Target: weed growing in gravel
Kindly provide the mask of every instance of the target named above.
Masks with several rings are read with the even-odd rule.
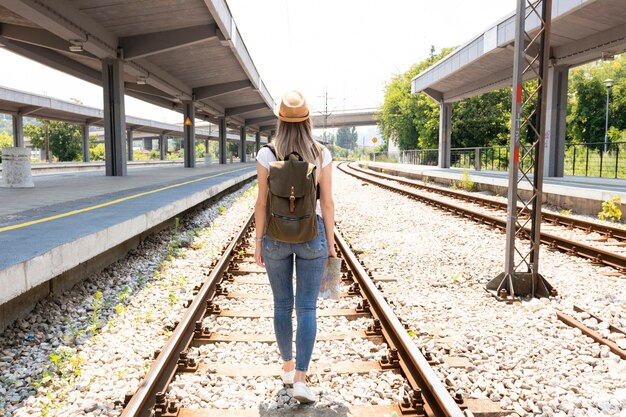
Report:
[[[558,212],[562,215],[571,215],[572,213],[573,212],[569,209],[562,209]]]
[[[170,306],[174,306],[172,305],[176,304],[177,298],[176,294],[172,292],[170,292],[168,296],[168,302]]]
[[[76,349],[65,346],[59,346],[55,351],[49,355],[50,361],[44,365],[44,369],[41,375],[34,380],[33,384],[40,394],[44,394],[45,398],[39,400],[42,416],[46,416],[50,414],[51,409],[60,408],[60,404],[72,390],[76,378],[80,376],[82,372],[81,366],[85,359],[77,355]],[[55,391],[54,393],[47,390],[48,387]]]
[[[218,210],[220,214],[223,214],[226,210],[226,208],[224,207],[219,207]]]
[[[202,242],[197,241],[194,241],[190,244],[190,248],[194,250],[200,250],[204,248],[204,246]]]
[[[183,275],[176,275],[174,278],[174,283],[179,287],[183,287],[185,286],[187,282],[187,278]]]
[[[94,296],[91,306],[92,308],[92,312],[90,316],[89,316],[87,329],[92,333],[97,332],[101,327],[101,315],[103,307],[103,294],[101,291],[97,291]]]
[[[120,293],[118,294],[118,298],[119,302],[124,303],[127,301],[130,295],[130,288],[128,287],[124,287]]]
[[[617,221],[621,220],[622,213],[620,208],[621,206],[621,199],[617,194],[613,198],[602,203],[602,211],[597,215],[600,220],[607,220]]]
[[[118,304],[115,306],[115,310],[118,316],[120,316],[125,312],[126,308],[126,307],[120,304]]]
[[[32,383],[37,389],[46,387],[52,384],[56,386],[72,386],[76,377],[80,376],[82,372],[81,366],[85,359],[77,355],[77,349],[64,346],[59,346],[55,351],[49,355],[49,362],[45,364],[42,374]]]
[[[145,286],[146,282],[146,278],[144,274],[140,272],[140,273],[137,274],[137,280],[136,278],[137,285],[141,288]]]
[[[127,374],[128,370],[127,368],[118,368],[115,373],[119,381],[123,380],[125,375]]]
[[[64,320],[68,326],[69,334],[64,335],[63,338],[64,342],[72,344],[76,343],[78,339],[84,336],[85,330],[81,328],[74,323],[72,321],[69,317],[65,317]]]
[[[428,176],[425,175],[421,177],[423,178],[421,179],[424,184],[428,184],[432,182],[431,178]]]
[[[476,185],[474,181],[472,181],[470,175],[469,170],[464,170],[459,184],[460,188],[461,188],[466,191],[471,192],[475,190]]]

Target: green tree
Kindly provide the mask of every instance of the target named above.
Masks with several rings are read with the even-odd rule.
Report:
[[[377,115],[378,120],[385,144],[392,140],[396,141],[400,149],[428,148],[434,146],[437,142],[439,109],[437,104],[423,93],[417,94],[411,94],[411,79],[450,53],[454,48],[444,48],[439,55],[435,55],[431,47],[431,56],[410,68],[405,73],[395,75],[385,87],[385,94],[384,101]]]
[[[337,134],[336,144],[343,148],[349,149],[353,149],[357,142],[358,138],[358,134],[355,127],[347,128],[343,127],[338,129]]]
[[[2,149],[6,147],[13,147],[13,137],[7,132],[6,131],[2,131],[1,133],[0,131],[0,162],[2,158]]]
[[[80,126],[64,122],[52,121],[42,123],[38,126],[32,123],[27,124],[24,128],[24,135],[29,137],[33,147],[41,149],[46,149],[46,125],[48,132],[49,144],[52,155],[56,156],[59,161],[72,161],[79,160],[82,153],[82,134]]]
[[[576,99],[573,104],[568,124],[570,133],[576,142],[602,142],[604,137],[605,125],[605,111],[606,91],[601,81],[597,79],[583,80],[584,73],[579,72],[575,72],[572,85],[573,93]]]
[[[609,139],[614,140],[620,140],[623,136],[620,132],[626,130],[626,54],[622,54],[611,61],[598,61],[573,69],[570,73],[568,97],[567,141],[578,143],[599,142],[604,141],[605,125],[607,88],[604,81],[609,78],[613,80],[609,109]]]
[[[469,98],[454,104],[452,114],[452,147],[471,147],[501,145],[506,145],[510,136],[511,94],[511,88],[506,88]]]

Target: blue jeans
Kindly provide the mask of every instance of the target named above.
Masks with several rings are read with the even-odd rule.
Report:
[[[294,304],[293,277],[294,254],[296,270],[296,287],[295,302],[297,321],[296,348],[297,355],[295,369],[306,372],[310,361],[316,337],[316,314],[317,300],[322,278],[328,255],[327,242],[323,220],[318,216],[318,237],[308,242],[293,244],[271,240],[265,235],[263,239],[262,252],[273,295],[274,307],[274,327],[279,350],[284,361],[290,361],[293,357],[292,345],[293,337],[292,315]]]

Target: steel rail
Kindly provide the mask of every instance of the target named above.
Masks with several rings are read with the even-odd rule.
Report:
[[[501,230],[506,230],[506,219],[499,218],[458,206],[429,197],[421,195],[411,190],[404,189],[388,184],[383,183],[371,178],[369,172],[365,175],[345,170],[342,163],[337,166],[341,171],[360,179],[366,181],[370,182],[387,189],[407,195],[422,202],[475,221],[495,227]],[[550,249],[555,249],[589,259],[596,263],[610,266],[621,271],[626,271],[626,257],[607,251],[551,234],[543,232],[541,234],[541,242],[548,245]],[[523,230],[530,235],[530,228],[527,227]]]
[[[420,184],[400,178],[396,176],[377,172],[369,172],[354,166],[351,162],[348,166],[352,169],[365,174],[394,181],[406,185],[442,195],[467,201],[484,206],[501,210],[506,211],[507,207],[507,202],[496,201],[483,197],[463,193],[452,190],[443,189]],[[607,225],[603,225],[559,214],[542,211],[542,218],[547,222],[554,224],[573,228],[577,228],[589,232],[596,232],[605,236],[615,238],[621,240],[626,240],[626,229]],[[518,207],[518,215],[522,208]]]
[[[380,320],[383,333],[386,339],[398,352],[401,359],[400,365],[414,390],[419,390],[436,417],[464,417],[463,413],[452,397],[408,335],[406,330],[388,304],[382,294],[375,285],[340,233],[335,229],[335,240],[349,267],[357,279],[369,303],[375,317]]]
[[[215,287],[222,275],[227,269],[234,254],[234,249],[244,236],[253,220],[253,211],[246,223],[224,251],[220,259],[214,266],[178,325],[174,330],[171,338],[161,351],[136,391],[122,412],[121,417],[150,417],[153,408],[156,403],[157,394],[165,392],[167,386],[175,374],[178,364],[179,353],[186,350],[191,342],[196,322],[204,316],[206,308],[206,302],[215,291]]]
[[[557,318],[568,326],[579,329],[583,334],[591,338],[596,342],[607,346],[611,351],[622,359],[626,359],[626,350],[621,349],[614,341],[605,338],[598,332],[588,327],[578,320],[557,310]],[[578,309],[579,312],[585,310]]]

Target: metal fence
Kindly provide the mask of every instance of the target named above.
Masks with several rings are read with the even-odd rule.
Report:
[[[425,165],[438,166],[438,149],[426,149],[424,150],[414,150],[400,151],[398,159],[400,163],[412,164],[419,165]]]
[[[625,162],[626,152],[626,142],[620,142],[608,143],[606,153],[604,150],[604,142],[594,142],[596,143],[574,144],[567,144],[565,150],[564,171],[565,175],[586,176],[590,176],[610,178],[626,178],[626,166]]]
[[[609,143],[605,153],[604,148],[604,142],[593,142],[595,143],[567,144],[565,149],[564,168],[564,174],[576,176],[591,176],[609,178],[626,178],[626,142],[619,142]],[[507,171],[509,166],[509,146],[495,146],[492,147],[451,148],[450,166],[456,168],[484,170]],[[425,149],[417,150],[400,151],[398,158],[399,163],[438,166],[438,149]],[[532,166],[524,167],[528,172],[532,172]]]

